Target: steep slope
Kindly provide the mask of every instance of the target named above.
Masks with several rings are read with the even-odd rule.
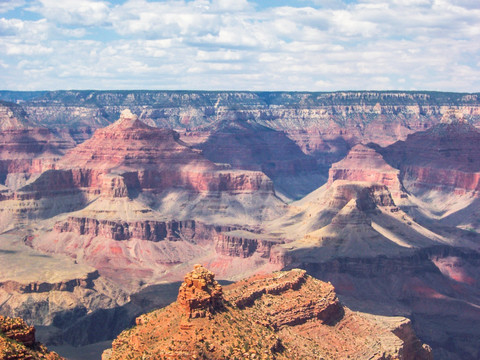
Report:
[[[480,334],[474,324],[480,317],[480,296],[477,269],[480,257],[478,251],[479,236],[473,231],[467,232],[445,226],[446,222],[424,213],[423,219],[417,214],[424,209],[420,200],[402,189],[399,198],[393,199],[388,188],[398,189],[398,171],[385,163],[378,153],[362,146],[356,146],[346,159],[334,165],[330,173],[331,179],[327,184],[291,206],[288,214],[268,225],[269,234],[285,239],[285,243],[272,248],[270,252],[270,261],[284,263],[288,268],[301,267],[316,277],[334,284],[342,300],[353,309],[377,314],[413,316],[416,331],[422,339],[433,346],[435,359],[477,359]],[[352,181],[356,179],[373,179],[375,183]],[[465,336],[470,339],[471,345],[464,342]],[[362,171],[363,163],[368,170]],[[401,206],[395,204],[399,199]]]
[[[134,328],[125,331],[112,343],[112,349],[104,352],[102,359],[119,359],[127,357],[184,358],[222,359],[227,358],[290,359],[294,358],[311,359],[322,357],[337,359],[350,357],[358,359],[431,359],[431,350],[415,337],[407,320],[398,318],[390,320],[378,318],[374,321],[360,314],[354,313],[340,304],[332,286],[314,279],[301,270],[296,270],[254,277],[229,286],[223,289],[214,279],[214,275],[198,264],[191,273],[187,274],[180,288],[177,302],[165,308],[139,317]]]
[[[402,172],[402,180],[406,189],[417,195],[429,190],[436,190],[447,193],[454,193],[458,195],[480,191],[480,185],[480,131],[465,120],[462,113],[452,110],[445,113],[441,123],[423,132],[418,132],[408,136],[406,140],[395,143],[384,149],[379,149],[387,161]]]
[[[33,247],[45,252],[66,254],[99,270],[101,274],[127,285],[138,283],[140,278],[145,283],[179,278],[186,267],[199,260],[222,263],[216,250],[222,232],[259,224],[264,219],[282,213],[285,206],[275,195],[271,181],[260,171],[233,170],[205,159],[201,154],[182,143],[174,131],[149,127],[126,109],[117,123],[96,131],[93,137],[70,151],[57,165],[58,170],[43,174],[37,181],[22,189],[37,193],[44,193],[55,201],[62,193],[78,195],[77,210],[45,220],[31,241]],[[256,259],[262,255],[248,252],[250,258],[235,265],[224,264],[223,276],[254,274],[263,265],[268,265],[268,259]],[[254,262],[258,265],[252,268],[246,265]],[[53,230],[45,232],[45,228]]]
[[[298,198],[310,192],[325,182],[325,171],[318,166],[315,158],[302,152],[296,143],[286,136],[283,131],[277,131],[257,123],[251,119],[240,118],[234,115],[233,119],[223,120],[216,124],[205,141],[198,145],[205,156],[213,162],[230,164],[233,168],[262,171],[273,180],[276,191],[281,193],[288,197]]]
[[[400,141],[385,148],[378,148],[377,151],[381,153],[387,162],[400,170],[400,179],[406,190],[414,196],[410,197],[411,203],[405,210],[415,217],[427,224],[431,224],[431,219],[437,220],[437,227],[446,225],[474,231],[480,230],[480,224],[478,217],[480,210],[479,192],[480,188],[480,131],[465,120],[464,115],[460,112],[452,109],[444,113],[441,123],[425,131],[409,135],[405,141]]]
[[[0,102],[0,184],[6,185],[10,189],[15,190],[24,185],[28,181],[35,178],[42,172],[53,167],[54,162],[65,153],[64,152],[75,145],[72,141],[61,139],[48,129],[43,127],[37,127],[30,123],[26,118],[26,114],[20,106],[10,103]]]
[[[298,202],[293,203],[286,215],[267,224],[268,232],[286,240],[285,244],[272,250],[279,261],[285,252],[285,262],[294,261],[289,256],[306,261],[306,258],[321,261],[338,257],[369,257],[381,255],[397,255],[410,251],[410,249],[436,245],[454,243],[454,239],[444,238],[417,223],[396,205],[387,186],[378,183],[344,180],[337,180],[329,184],[325,185]]]
[[[63,358],[53,352],[48,351],[45,346],[36,341],[35,336],[35,328],[32,326],[28,326],[22,319],[5,317],[0,315],[0,358],[6,360],[38,360],[42,359],[49,360],[61,360]]]

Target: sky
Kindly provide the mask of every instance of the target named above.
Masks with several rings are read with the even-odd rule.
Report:
[[[480,0],[187,0],[0,0],[0,90],[116,89],[292,91],[385,90],[425,90],[471,92],[480,92]]]

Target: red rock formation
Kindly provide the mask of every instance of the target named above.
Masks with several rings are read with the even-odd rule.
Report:
[[[272,191],[273,187],[268,178],[260,172],[244,171],[231,171],[216,165],[202,157],[198,152],[191,149],[179,140],[179,135],[173,130],[153,128],[138,120],[136,116],[126,109],[117,122],[103,129],[96,130],[94,136],[67,153],[56,166],[64,175],[53,173],[44,176],[41,180],[22,190],[27,191],[39,191],[46,188],[79,188],[89,188],[90,192],[100,192],[107,196],[118,197],[127,196],[129,189],[162,191],[168,188],[178,187],[199,192],[206,191],[249,192],[261,190]],[[60,181],[56,180],[63,176],[72,177]]]
[[[146,356],[171,359],[186,358],[220,359],[231,358],[266,359],[316,359],[320,358],[341,359],[349,358],[360,359],[406,359],[431,360],[431,350],[416,339],[415,335],[404,327],[406,319],[391,320],[396,326],[374,316],[371,320],[340,305],[332,285],[313,279],[302,270],[296,270],[265,275],[259,275],[225,287],[222,295],[221,287],[213,280],[213,274],[201,266],[196,266],[194,270],[185,277],[185,282],[181,285],[177,302],[165,308],[139,317],[134,328],[125,331],[114,340],[111,350],[104,351],[103,360]],[[405,341],[394,334],[395,330]]]
[[[405,141],[401,141],[379,150],[390,164],[401,170],[402,182],[407,189],[415,194],[424,190],[432,189],[447,192],[453,192],[460,195],[469,192],[477,194],[480,190],[480,131],[465,121],[462,115],[454,111],[447,111],[441,123],[425,131],[409,135]]]
[[[16,318],[13,319],[8,317],[0,316],[0,331],[7,337],[23,344],[30,347],[34,345],[35,341],[35,328],[32,326],[28,326],[22,319]]]
[[[8,103],[0,102],[0,182],[5,184],[12,189],[16,189],[22,186],[32,175],[37,174],[54,167],[54,162],[65,153],[66,150],[74,146],[74,142],[67,140],[63,140],[54,134],[49,129],[35,127],[26,120],[24,111],[17,105]]]
[[[214,278],[214,274],[202,266],[198,264],[194,266],[194,270],[186,275],[184,281],[180,287],[177,302],[189,318],[206,317],[206,316],[210,317],[217,311],[223,309],[223,297],[222,288]]]
[[[35,341],[35,328],[32,326],[28,326],[22,319],[0,316],[0,358],[6,360],[31,360],[35,359],[56,360],[62,360],[62,358],[55,353],[49,351],[41,344]]]
[[[337,180],[361,181],[381,184],[387,186],[394,197],[400,196],[402,187],[399,178],[400,171],[387,164],[380,154],[373,149],[360,144],[353,147],[345,158],[339,162],[333,164],[329,171],[328,185]]]

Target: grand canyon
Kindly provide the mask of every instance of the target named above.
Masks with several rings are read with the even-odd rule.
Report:
[[[332,359],[435,359],[474,360],[480,356],[480,94],[406,91],[288,92],[169,91],[85,91],[0,91],[0,335],[18,328],[24,335],[19,342],[0,336],[0,351],[22,354],[16,358],[79,359],[165,358]]]

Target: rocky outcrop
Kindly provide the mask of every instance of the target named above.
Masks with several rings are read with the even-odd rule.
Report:
[[[361,144],[353,147],[345,158],[339,162],[332,164],[329,173],[328,184],[332,184],[335,180],[344,180],[370,182],[385,185],[393,196],[399,198],[402,194],[402,186],[399,179],[400,171],[387,164],[380,154],[373,149]]]
[[[33,176],[54,167],[54,162],[70,148],[74,145],[73,141],[67,139],[63,139],[54,134],[51,130],[43,127],[36,127],[25,118],[27,115],[20,106],[10,103],[0,102],[0,183],[4,184],[11,189],[15,190],[24,184]]]
[[[404,343],[404,347],[403,354],[404,358],[421,359],[429,360],[433,360],[433,355],[432,350],[430,346],[422,343],[415,333],[410,320],[406,319],[405,320],[396,325],[392,332],[401,339]]]
[[[0,316],[0,331],[7,337],[18,342],[30,347],[35,344],[35,328],[32,326],[28,326],[22,319],[18,318],[12,318]]]
[[[45,346],[37,342],[35,338],[35,329],[33,326],[29,326],[20,318],[13,318],[2,316],[0,316],[0,358],[6,360],[26,360],[35,359],[58,360],[63,359],[55,353],[48,351]]]
[[[222,288],[214,278],[214,274],[202,266],[198,264],[194,266],[194,270],[186,275],[184,281],[180,287],[177,301],[179,305],[184,311],[188,318],[207,317],[205,316],[211,317],[214,313],[223,309],[223,297]],[[137,321],[137,325],[142,322],[141,319]]]
[[[362,259],[350,257],[324,262],[316,262],[312,257],[302,264],[295,263],[290,266],[300,266],[324,281],[331,281],[335,286],[341,300],[348,306],[358,310],[373,313],[406,314],[412,319],[413,325],[407,321],[395,324],[393,330],[405,343],[410,353],[421,352],[416,336],[412,336],[411,327],[421,339],[431,345],[435,359],[476,359],[478,346],[478,331],[473,324],[479,321],[480,315],[477,306],[479,299],[475,291],[480,256],[477,252],[445,246],[439,246],[412,251],[400,257],[382,256]],[[465,337],[469,339],[466,347]],[[468,300],[464,297],[468,293]]]
[[[260,234],[257,234],[245,231],[232,231],[230,232],[224,232],[219,234],[216,241],[215,248],[216,252],[219,254],[235,257],[247,258],[257,253],[266,258],[270,258],[270,252],[273,246],[283,243],[283,240],[271,238],[266,238]]]
[[[30,125],[26,119],[27,115],[23,108],[16,104],[10,102],[0,101],[0,131],[26,129]]]
[[[228,286],[223,289],[213,280],[213,274],[201,266],[196,266],[194,270],[185,277],[185,282],[181,285],[177,302],[165,308],[139,317],[134,328],[125,331],[114,340],[111,349],[104,352],[102,359],[111,360],[127,357],[148,357],[221,359],[228,358],[291,359],[295,358],[316,359],[324,357],[334,359],[352,358],[359,359],[432,359],[429,347],[416,342],[414,336],[410,339],[406,329],[399,327],[398,333],[406,339],[408,343],[392,332],[392,327],[354,313],[340,304],[332,285],[313,279],[302,270],[296,270],[265,275],[259,275]]]
[[[71,143],[62,144],[54,140],[52,141],[41,138],[50,137],[49,129],[30,129],[21,131],[13,130],[4,131],[0,133],[0,183],[4,184],[10,191],[14,191],[33,181],[43,172],[55,168],[54,164],[66,149],[71,147]]]

